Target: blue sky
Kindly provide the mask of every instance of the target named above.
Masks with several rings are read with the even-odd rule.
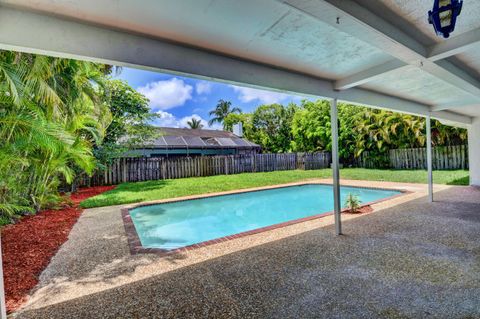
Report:
[[[206,129],[209,117],[208,112],[214,108],[219,99],[231,101],[233,105],[241,108],[243,112],[251,112],[258,106],[262,104],[280,103],[285,105],[291,102],[299,102],[302,98],[297,96],[236,86],[215,82],[159,73],[127,68],[123,68],[121,72],[116,78],[126,80],[130,85],[149,98],[152,112],[157,112],[161,117],[154,123],[159,126],[185,127],[188,120],[193,117],[201,119]],[[220,125],[213,125],[213,129],[220,129]]]

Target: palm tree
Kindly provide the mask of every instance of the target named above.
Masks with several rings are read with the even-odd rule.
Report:
[[[187,124],[190,128],[191,129],[202,129],[203,127],[203,123],[202,125],[201,120],[198,120],[192,117],[190,121],[187,122]]]
[[[100,100],[99,89],[105,76],[106,67],[93,63],[35,55],[1,51],[0,58],[0,143],[0,217],[2,222],[14,215],[25,212],[38,210],[59,200],[57,189],[61,179],[71,183],[76,171],[92,172],[95,166],[95,162],[92,152],[92,144],[100,142],[111,119],[108,107]]]
[[[214,110],[210,111],[209,115],[214,117],[208,121],[209,125],[211,125],[215,123],[218,123],[223,124],[225,117],[232,113],[241,113],[241,109],[237,107],[232,107],[232,103],[230,101],[226,101],[222,99],[220,99],[217,104]]]

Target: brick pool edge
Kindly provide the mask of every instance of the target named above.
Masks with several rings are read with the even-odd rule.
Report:
[[[191,196],[187,198],[169,199],[145,203],[140,203],[133,206],[121,209],[122,218],[127,236],[129,249],[132,255],[141,254],[155,254],[159,256],[166,256],[191,250],[255,234],[280,228],[333,215],[333,211],[318,214],[255,229],[198,243],[170,250],[159,248],[145,248],[142,244],[137,232],[129,211],[139,207],[156,205],[164,203],[180,202],[211,197],[225,196],[234,194],[256,192],[271,189],[308,185],[332,185],[328,183],[308,182],[299,183],[270,186],[252,189],[247,189],[230,192],[206,194]],[[378,187],[348,186],[355,188],[385,190],[393,190],[401,193],[374,201],[363,204],[360,208],[366,207],[399,197],[411,193],[410,191],[398,189],[389,189]],[[348,211],[348,209],[343,209],[342,213]]]

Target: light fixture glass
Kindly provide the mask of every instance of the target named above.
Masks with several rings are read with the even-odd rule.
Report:
[[[428,12],[429,23],[433,25],[435,30],[436,34],[448,38],[450,34],[455,29],[456,19],[460,13],[462,8],[463,0],[434,0],[434,4],[432,10]]]

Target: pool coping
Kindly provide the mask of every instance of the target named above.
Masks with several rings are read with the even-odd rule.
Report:
[[[167,203],[172,203],[214,197],[224,196],[243,193],[248,193],[274,189],[298,186],[315,185],[327,185],[331,187],[332,183],[318,182],[305,182],[284,184],[238,190],[217,193],[203,194],[159,200],[133,204],[121,209],[121,214],[126,234],[131,255],[142,254],[155,254],[161,257],[188,251],[219,243],[260,233],[304,222],[322,218],[334,215],[334,210],[323,213],[292,220],[238,233],[233,235],[226,236],[190,245],[169,250],[160,248],[145,248],[142,244],[137,232],[129,211],[136,208]],[[376,187],[372,187],[345,185],[347,187],[367,189],[397,191],[400,193],[387,197],[366,203],[360,206],[360,208],[366,207],[390,200],[402,196],[413,193],[413,192],[403,189]],[[341,213],[347,213],[349,209],[341,209]]]

